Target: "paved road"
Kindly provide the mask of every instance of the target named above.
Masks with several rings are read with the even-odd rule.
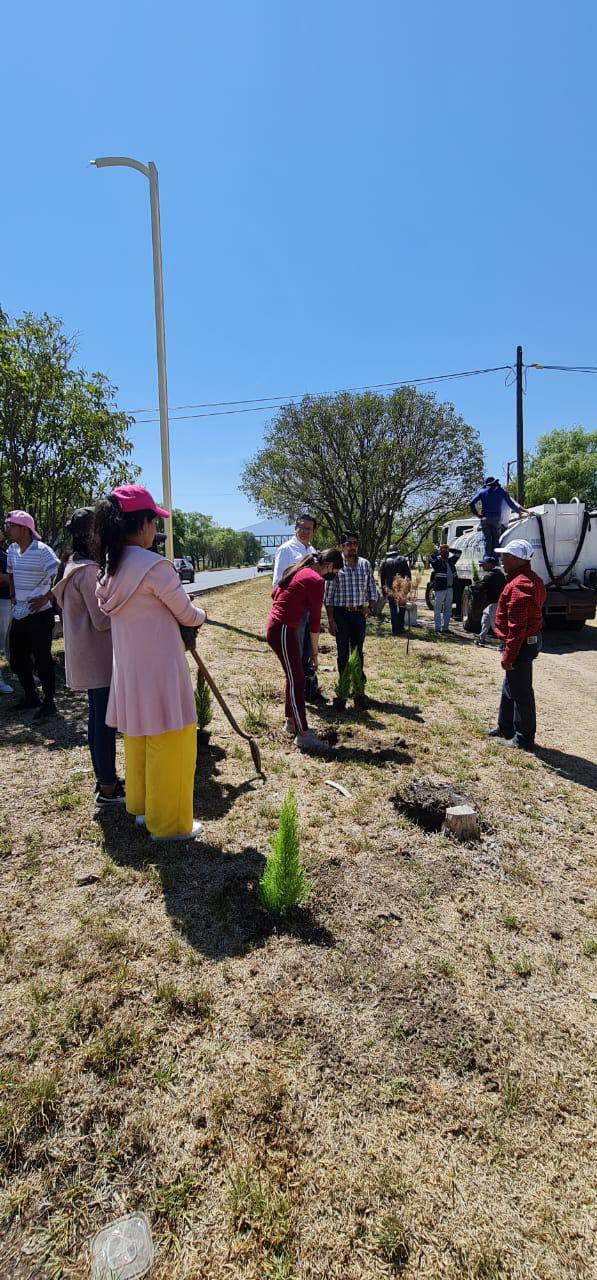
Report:
[[[196,573],[193,584],[187,583],[183,584],[187,593],[195,594],[255,577],[257,572],[255,566],[246,568],[238,568],[216,571],[208,571]]]

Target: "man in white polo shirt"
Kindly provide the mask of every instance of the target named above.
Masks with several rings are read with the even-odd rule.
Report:
[[[41,540],[32,517],[28,512],[18,510],[9,512],[5,522],[6,533],[11,544],[7,556],[7,568],[12,606],[12,617],[9,640],[9,655],[11,668],[18,677],[25,695],[18,705],[19,709],[36,707],[35,719],[45,719],[55,714],[54,693],[55,680],[51,646],[54,623],[54,607],[51,598],[51,586],[59,561],[53,550]],[[34,683],[34,667],[40,677],[43,693],[43,703],[39,702]]]

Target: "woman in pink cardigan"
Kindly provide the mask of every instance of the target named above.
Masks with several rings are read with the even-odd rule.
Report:
[[[170,561],[149,550],[155,537],[157,517],[169,518],[169,513],[156,505],[149,491],[138,485],[122,485],[95,505],[95,525],[100,567],[97,595],[101,610],[110,618],[113,649],[113,672],[106,721],[124,734],[126,809],[145,823],[153,839],[194,840],[204,828],[193,819],[193,789],[196,760],[196,714],[193,687],[178,624],[198,628],[204,623],[207,614],[191,604]]]
[[[124,803],[124,789],[116,774],[116,730],[105,721],[112,670],[112,644],[109,618],[100,610],[96,595],[98,565],[90,549],[94,514],[92,508],[79,508],[73,515],[67,527],[72,539],[72,552],[59,568],[52,590],[55,601],[62,612],[66,684],[71,690],[88,692],[88,743],[96,781],[96,804],[98,808]]]

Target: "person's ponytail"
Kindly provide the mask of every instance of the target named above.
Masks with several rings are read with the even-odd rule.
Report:
[[[278,586],[284,588],[288,586],[296,574],[302,569],[308,567],[316,567],[322,565],[330,565],[338,570],[343,567],[343,560],[342,553],[336,548],[330,548],[308,554],[288,567],[281,576]]]

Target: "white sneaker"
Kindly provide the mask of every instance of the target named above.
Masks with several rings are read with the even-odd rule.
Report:
[[[140,827],[145,826],[145,814],[141,815],[135,815],[135,824]]]
[[[294,742],[299,749],[304,751],[323,752],[328,752],[330,748],[328,743],[317,734],[313,729],[309,728],[304,732],[296,735]]]
[[[157,835],[151,834],[151,839],[155,841],[174,842],[188,841],[195,840],[198,836],[204,832],[204,827],[199,821],[194,820],[191,832],[162,837]]]
[[[12,694],[14,691],[13,687],[9,684],[1,680],[0,681],[0,693]]]

